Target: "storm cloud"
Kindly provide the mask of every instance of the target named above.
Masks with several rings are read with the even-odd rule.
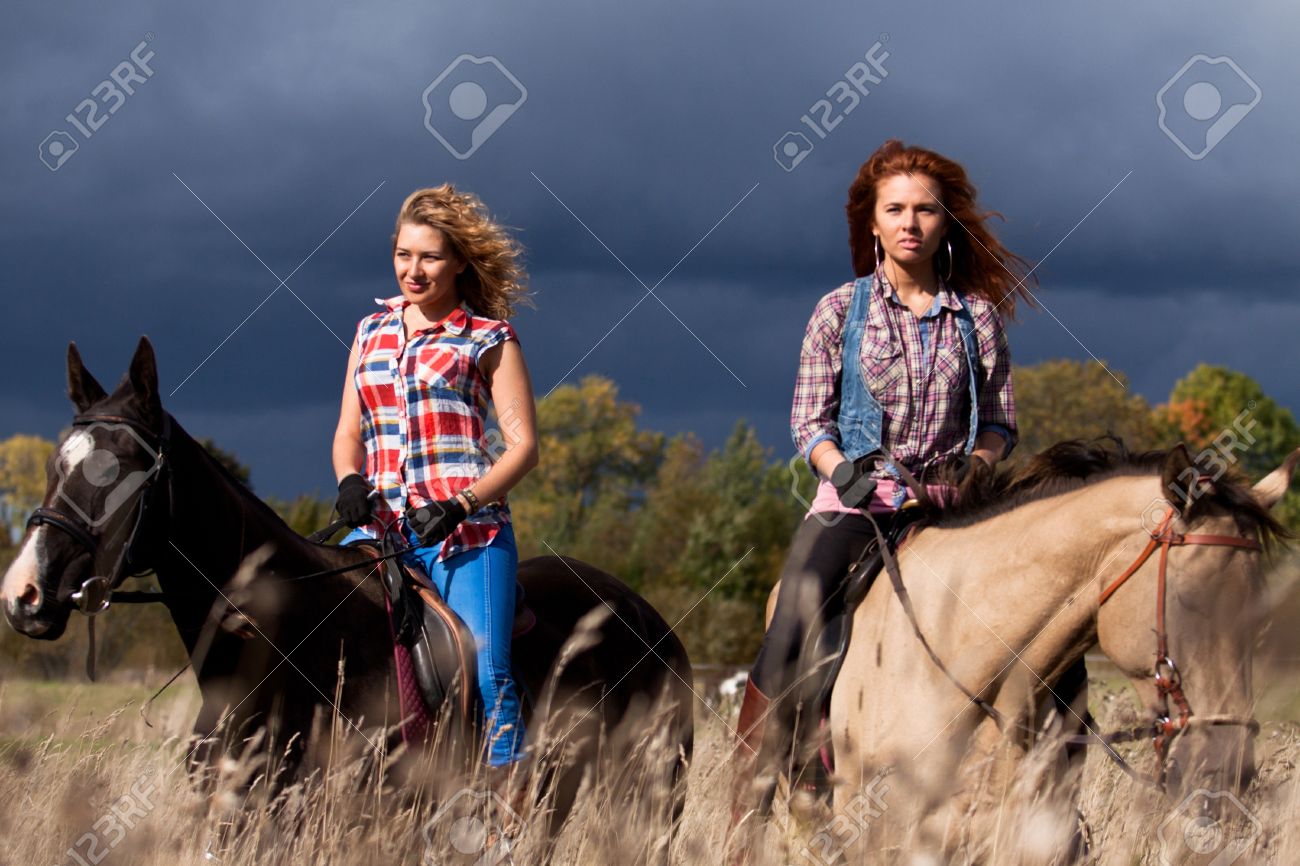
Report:
[[[1246,371],[1288,407],[1300,406],[1293,341],[1299,324],[1295,142],[1300,139],[1294,5],[946,3],[527,4],[514,1],[482,4],[381,3],[335,10],[307,3],[8,5],[4,11],[3,249],[8,374],[0,384],[0,433],[55,434],[69,419],[62,358],[71,339],[106,385],[120,376],[140,333],[154,340],[168,405],[188,430],[212,437],[251,465],[258,490],[282,495],[334,487],[328,454],[351,335],[376,298],[396,294],[388,248],[396,207],[413,188],[449,181],[478,193],[525,245],[537,306],[515,320],[540,394],[592,372],[612,376],[654,429],[695,431],[715,445],[742,416],[782,455],[799,339],[816,298],[851,276],[843,204],[857,166],[887,137],[937,149],[965,164],[1009,247],[1039,265],[1041,310],[1021,309],[1010,336],[1016,362],[1096,356],[1129,375],[1133,389],[1158,402],[1177,378],[1201,360]],[[862,79],[870,55],[885,74]]]

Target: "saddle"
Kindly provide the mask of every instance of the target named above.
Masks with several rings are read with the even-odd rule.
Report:
[[[468,737],[484,713],[478,691],[477,646],[473,634],[436,589],[422,569],[394,557],[382,561],[382,574],[396,665],[403,740],[418,743],[427,737],[432,721],[446,712],[456,734]],[[517,583],[513,640],[527,634],[537,622],[534,612],[527,606],[523,587]],[[376,558],[393,552],[389,543],[360,541],[350,545],[362,548]],[[520,682],[521,699],[526,697]]]
[[[797,688],[793,695],[796,712],[793,729],[797,776],[808,770],[831,772],[834,768],[826,726],[832,689],[840,672],[851,636],[853,616],[884,565],[884,559],[877,539],[872,539],[857,561],[849,567],[841,592],[834,593],[824,601],[818,620],[821,626],[810,631],[798,656],[796,676]],[[881,530],[891,553],[895,553],[913,531],[920,531],[921,509],[905,507],[880,520]]]

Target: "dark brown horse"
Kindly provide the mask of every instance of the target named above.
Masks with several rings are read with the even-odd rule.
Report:
[[[395,662],[382,582],[368,553],[314,543],[298,535],[200,446],[161,406],[153,347],[142,338],[126,376],[111,395],[86,371],[74,344],[68,352],[69,395],[77,410],[72,429],[48,463],[48,493],[30,522],[17,558],[4,578],[0,604],[14,629],[33,638],[55,640],[64,632],[74,607],[95,614],[125,577],[151,568],[195,670],[203,699],[194,731],[201,738],[210,739],[219,726],[246,733],[265,726],[280,748],[291,742],[281,781],[302,773],[305,741],[319,712],[336,713],[359,729],[387,726],[385,749],[396,746]],[[599,748],[604,766],[620,778],[638,778],[659,791],[661,811],[679,815],[693,736],[691,666],[682,644],[652,606],[617,579],[579,561],[551,556],[524,560],[517,574],[538,624],[514,643],[514,672],[524,694],[527,731],[547,730],[568,757],[553,764],[546,783],[554,809],[549,827],[552,839],[571,809],[583,774],[595,767]],[[635,749],[631,744],[648,739],[667,743],[661,750]],[[352,565],[361,567],[316,579],[300,577]],[[223,752],[217,746],[201,754],[209,762]],[[340,670],[343,686],[335,702]]]

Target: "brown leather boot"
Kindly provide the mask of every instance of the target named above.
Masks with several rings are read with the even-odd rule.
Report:
[[[731,795],[730,832],[735,834],[745,816],[758,806],[757,778],[771,711],[771,701],[751,680],[747,680],[737,728],[737,741],[732,753],[733,777]],[[729,862],[744,863],[747,839],[753,834],[748,832],[734,838],[735,854]]]
[[[489,788],[504,804],[506,808],[498,810],[503,814],[495,817],[508,838],[514,838],[521,833],[525,824],[531,817],[529,790],[531,769],[526,758],[513,763],[500,766],[487,768],[487,783]]]
[[[754,736],[761,734],[760,726],[765,723],[767,712],[771,703],[770,699],[761,692],[751,679],[747,679],[738,721],[737,734],[737,743],[744,742]]]

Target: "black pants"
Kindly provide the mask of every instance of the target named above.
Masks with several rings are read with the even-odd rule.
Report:
[[[799,671],[796,664],[808,638],[820,623],[825,609],[838,607],[841,602],[848,568],[876,537],[869,521],[861,514],[821,513],[806,517],[795,534],[782,572],[780,589],[772,621],[767,629],[750,675],[753,682],[764,695],[775,699],[792,684]]]

